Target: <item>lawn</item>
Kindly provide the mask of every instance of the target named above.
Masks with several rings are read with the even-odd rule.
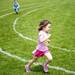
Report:
[[[52,22],[52,31],[50,32],[52,35],[51,40],[51,44],[50,42],[49,48],[51,52],[53,57],[53,61],[49,64],[50,66],[63,68],[69,71],[70,72],[66,72],[62,70],[58,70],[54,68],[50,67],[49,70],[49,74],[47,75],[75,75],[75,1],[73,0],[40,0],[19,0],[20,8],[19,13],[18,15],[14,13],[13,8],[13,0],[0,0],[0,48],[2,48],[2,50],[11,54],[11,55],[15,55],[19,57],[20,57],[25,60],[25,61],[20,60],[15,57],[9,56],[6,54],[1,53],[1,50],[0,53],[0,75],[27,75],[27,74],[24,70],[24,65],[28,59],[29,61],[32,57],[32,52],[35,48],[37,44],[38,31],[37,30],[38,26],[40,21],[44,19],[47,19]],[[44,74],[40,65],[34,65],[33,63],[32,68],[32,72],[28,74],[31,75],[45,75],[45,72]],[[41,63],[45,61],[45,57],[38,59],[38,62],[42,62]]]

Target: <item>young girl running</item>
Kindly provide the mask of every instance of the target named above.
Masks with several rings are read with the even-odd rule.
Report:
[[[50,61],[51,63],[52,57],[52,56],[48,48],[49,43],[48,45],[49,39],[49,38],[51,35],[50,36],[49,31],[51,27],[51,23],[47,20],[44,20],[40,22],[38,30],[39,31],[38,38],[38,44],[36,49],[32,52],[33,56],[33,57],[25,66],[25,68],[26,72],[30,72],[30,67],[39,57],[46,56],[47,58],[48,59],[44,62],[43,67],[44,72],[48,72],[48,65]]]

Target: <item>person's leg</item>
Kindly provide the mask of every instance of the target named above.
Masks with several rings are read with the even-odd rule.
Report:
[[[27,65],[30,67],[37,59],[37,57],[33,56],[33,57],[29,62]]]
[[[45,61],[46,66],[48,63],[52,61],[52,56],[50,52],[46,52],[48,53],[45,53],[45,55],[47,58],[46,63]]]
[[[18,8],[16,8],[16,14],[18,14]]]
[[[14,8],[15,13],[16,11],[16,9]]]
[[[47,65],[51,62],[52,58],[52,54],[51,56],[50,52],[46,52],[48,53],[45,53],[45,55],[47,58],[47,59],[44,64],[43,66],[44,68],[44,72],[48,72],[48,66]]]
[[[26,72],[30,72],[30,67],[37,59],[37,57],[33,56],[33,57],[25,66]]]

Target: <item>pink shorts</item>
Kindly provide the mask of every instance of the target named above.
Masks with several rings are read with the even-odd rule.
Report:
[[[45,51],[35,50],[32,52],[33,55],[37,57],[41,57],[45,55],[44,54],[48,52],[48,50]]]

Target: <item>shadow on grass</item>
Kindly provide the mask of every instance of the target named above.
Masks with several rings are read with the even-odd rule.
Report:
[[[32,67],[31,66],[31,71],[34,72],[39,72],[37,73],[41,72],[43,75],[50,75],[50,72],[46,73],[43,71],[43,67],[40,65]]]

